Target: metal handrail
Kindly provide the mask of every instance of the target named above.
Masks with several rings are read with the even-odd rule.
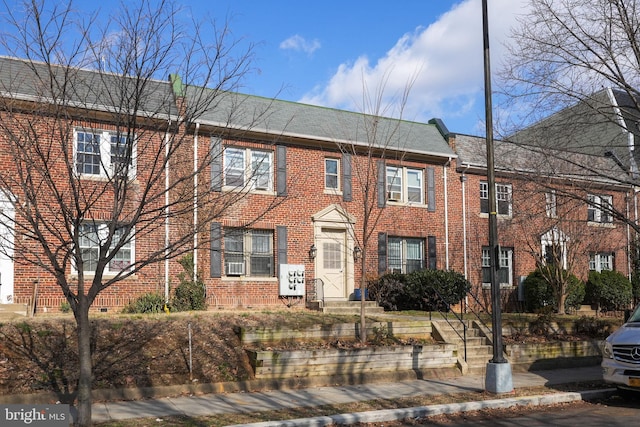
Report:
[[[439,299],[440,301],[444,303],[447,309],[447,312],[451,312],[460,323],[462,324],[463,328],[462,337],[453,324],[449,320],[448,316],[442,313],[439,309],[437,310],[440,314],[459,337],[463,340],[464,354],[464,361],[467,362],[467,326],[462,317],[458,315],[455,311],[451,310],[451,304],[446,301],[444,297],[433,287],[431,287],[435,294]],[[429,320],[432,320],[431,314],[433,313],[430,309],[429,314]]]

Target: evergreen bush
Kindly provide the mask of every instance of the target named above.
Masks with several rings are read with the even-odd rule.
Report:
[[[586,294],[589,302],[597,304],[601,311],[610,311],[623,310],[629,307],[633,299],[633,290],[632,285],[628,278],[619,272],[615,271],[606,270],[601,272],[590,271],[588,281],[586,287]]]
[[[165,301],[164,296],[158,293],[148,293],[140,296],[123,308],[123,313],[159,313],[163,312],[165,305]]]
[[[206,287],[199,273],[194,276],[195,268],[192,254],[188,254],[178,260],[184,271],[178,274],[179,285],[175,288],[171,306],[173,311],[206,310],[207,306],[206,301]]]

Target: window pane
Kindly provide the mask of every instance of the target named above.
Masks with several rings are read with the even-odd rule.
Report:
[[[338,161],[335,159],[325,159],[325,188],[332,189],[338,189]]]
[[[76,146],[76,172],[83,174],[90,174],[99,175],[101,170],[100,153],[100,135],[91,133],[81,132],[77,132],[76,137],[77,141]]]
[[[392,271],[402,272],[402,242],[400,238],[393,238],[389,237],[387,245],[388,257],[388,268]]]
[[[328,269],[342,269],[342,255],[341,244],[337,242],[324,242],[322,247],[323,253],[323,268]]]
[[[255,188],[262,189],[271,189],[271,153],[260,151],[251,151],[252,165],[252,170],[254,185]]]
[[[386,175],[387,183],[387,190],[389,193],[394,192],[402,192],[402,179],[400,169],[395,167],[387,167],[386,171],[387,177]]]
[[[407,181],[408,201],[412,202],[421,203],[423,202],[422,197],[423,192],[422,181],[422,171],[416,170],[407,170]]]
[[[120,249],[115,255],[111,261],[109,265],[109,271],[121,271],[131,266],[132,262],[132,241],[128,239]],[[121,241],[120,240],[124,238],[124,228],[117,228],[114,233],[112,244],[112,248]]]
[[[225,172],[224,177],[225,181],[225,185],[240,187],[244,186],[244,175],[245,171],[244,158],[244,150],[232,148],[226,148],[224,152],[224,156]]]

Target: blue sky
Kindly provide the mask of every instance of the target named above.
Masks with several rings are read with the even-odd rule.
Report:
[[[247,80],[244,90],[248,93],[363,112],[363,79],[371,94],[381,87],[385,77],[384,92],[390,99],[386,102],[393,104],[410,79],[415,78],[403,116],[407,120],[426,121],[434,117],[441,118],[450,130],[457,133],[484,135],[483,58],[481,0],[403,0],[393,3],[386,0],[335,1],[310,2],[285,0],[218,0],[189,3],[194,12],[203,11],[215,17],[231,15],[231,28],[235,35],[260,44],[256,51],[256,66],[261,72]],[[492,70],[499,68],[504,53],[503,42],[507,40],[509,28],[516,23],[515,17],[524,11],[522,0],[489,0]],[[397,108],[390,108],[391,115],[397,114]]]
[[[293,0],[175,0],[198,19],[213,18],[223,23],[227,18],[234,37],[256,44],[254,66],[257,71],[245,78],[241,92],[356,111],[371,113],[371,109],[363,106],[363,92],[372,97],[382,88],[384,96],[385,115],[398,116],[398,95],[413,81],[402,117],[407,120],[426,121],[435,117],[442,119],[451,132],[484,136],[483,59],[481,0],[340,0],[307,1]],[[491,66],[494,71],[500,67],[510,27],[516,24],[516,16],[524,12],[525,0],[488,0],[491,43]],[[74,0],[75,7],[93,13],[99,6],[105,12],[119,4],[119,0]]]

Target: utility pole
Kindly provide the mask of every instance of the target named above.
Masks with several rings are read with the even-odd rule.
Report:
[[[506,393],[513,391],[511,368],[508,362],[503,356],[500,288],[497,279],[497,270],[499,266],[499,250],[497,224],[497,210],[494,155],[493,126],[492,119],[492,100],[489,41],[487,0],[482,0],[484,60],[485,104],[486,126],[487,177],[489,204],[489,235],[490,257],[490,274],[492,305],[492,329],[493,359],[487,364],[485,383],[486,390],[495,393]]]

